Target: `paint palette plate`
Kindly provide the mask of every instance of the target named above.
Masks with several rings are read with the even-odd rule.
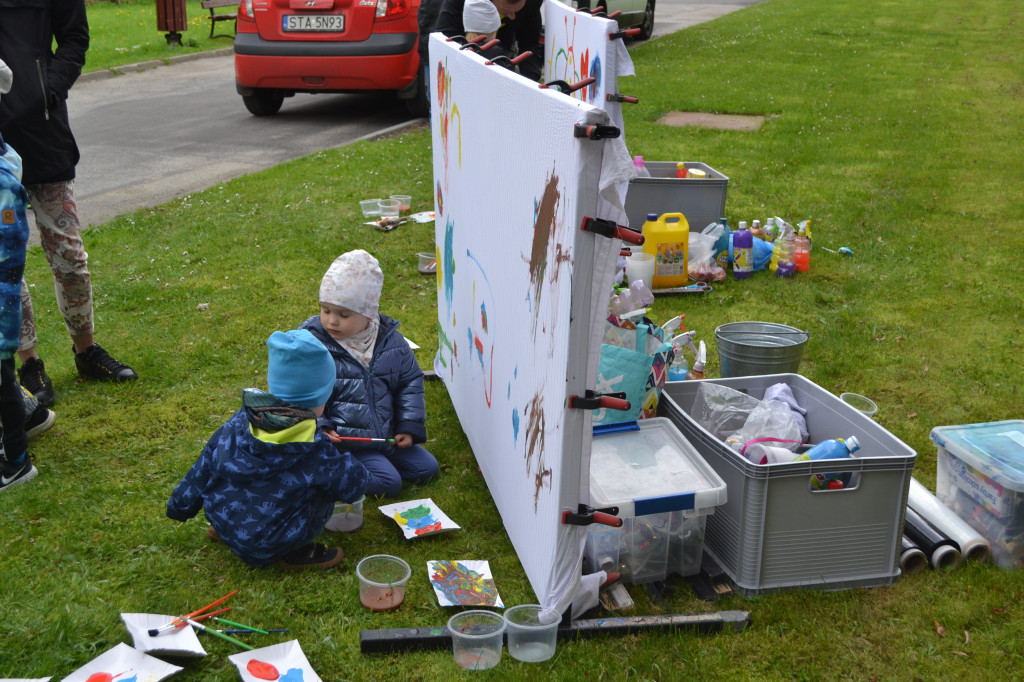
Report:
[[[121,617],[133,640],[134,649],[147,653],[197,657],[202,657],[207,655],[192,627],[183,627],[163,632],[156,636],[149,636],[148,631],[165,625],[176,619],[174,616],[146,613],[122,613]]]
[[[451,530],[460,529],[460,527],[441,511],[439,507],[429,498],[425,498],[380,506],[379,509],[385,516],[394,520],[402,530],[406,539],[421,537]]]
[[[484,606],[504,608],[503,604],[490,571],[489,564],[487,560],[463,560],[459,561],[431,560],[426,563],[430,583],[437,597],[440,606]]]
[[[243,682],[322,682],[321,678],[315,673],[305,656],[297,639],[286,642],[232,655],[227,658],[238,670]]]
[[[181,667],[170,664],[136,650],[124,643],[120,643],[83,666],[65,678],[61,682],[107,682],[113,680],[120,682],[158,682],[180,671]]]

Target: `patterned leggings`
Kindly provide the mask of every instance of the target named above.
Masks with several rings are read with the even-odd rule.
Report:
[[[56,300],[69,334],[75,336],[93,333],[93,312],[91,279],[87,263],[87,256],[81,236],[72,181],[27,185],[31,207],[35,216],[42,247],[55,279]],[[19,351],[36,347],[37,341],[33,308],[28,289],[23,278],[21,286],[22,320]]]

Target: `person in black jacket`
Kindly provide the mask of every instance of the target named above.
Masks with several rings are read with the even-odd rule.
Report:
[[[79,151],[70,127],[66,99],[83,66],[89,43],[89,31],[84,0],[0,0],[0,57],[19,75],[9,94],[0,101],[0,126],[7,142],[21,154],[24,167],[23,181],[39,228],[41,244],[55,277],[57,302],[73,344],[72,348],[78,373],[85,378],[124,381],[138,378],[133,369],[115,359],[94,341],[92,285],[80,229],[73,186]],[[22,363],[18,378],[43,406],[49,407],[55,399],[52,383],[37,352],[34,315],[27,287],[22,283],[23,320],[18,355]]]
[[[535,81],[540,79],[543,56],[542,33],[543,29],[541,16],[543,0],[492,0],[502,18],[502,23],[496,34],[506,56],[513,57],[528,51],[533,53],[531,57],[519,63],[518,68],[520,74]],[[463,16],[465,0],[442,0],[432,31],[440,32],[448,37],[465,35]],[[423,11],[421,6],[420,22],[422,39],[423,25]]]

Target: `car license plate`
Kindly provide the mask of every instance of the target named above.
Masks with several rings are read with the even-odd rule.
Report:
[[[339,14],[337,15],[283,15],[283,31],[333,31],[338,32],[344,30],[344,16]]]

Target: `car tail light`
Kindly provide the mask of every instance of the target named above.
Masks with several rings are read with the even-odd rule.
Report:
[[[255,21],[253,9],[253,0],[242,0],[239,7],[238,16],[238,20],[253,22]]]
[[[375,17],[384,21],[405,17],[410,12],[410,4],[409,0],[377,0]]]

